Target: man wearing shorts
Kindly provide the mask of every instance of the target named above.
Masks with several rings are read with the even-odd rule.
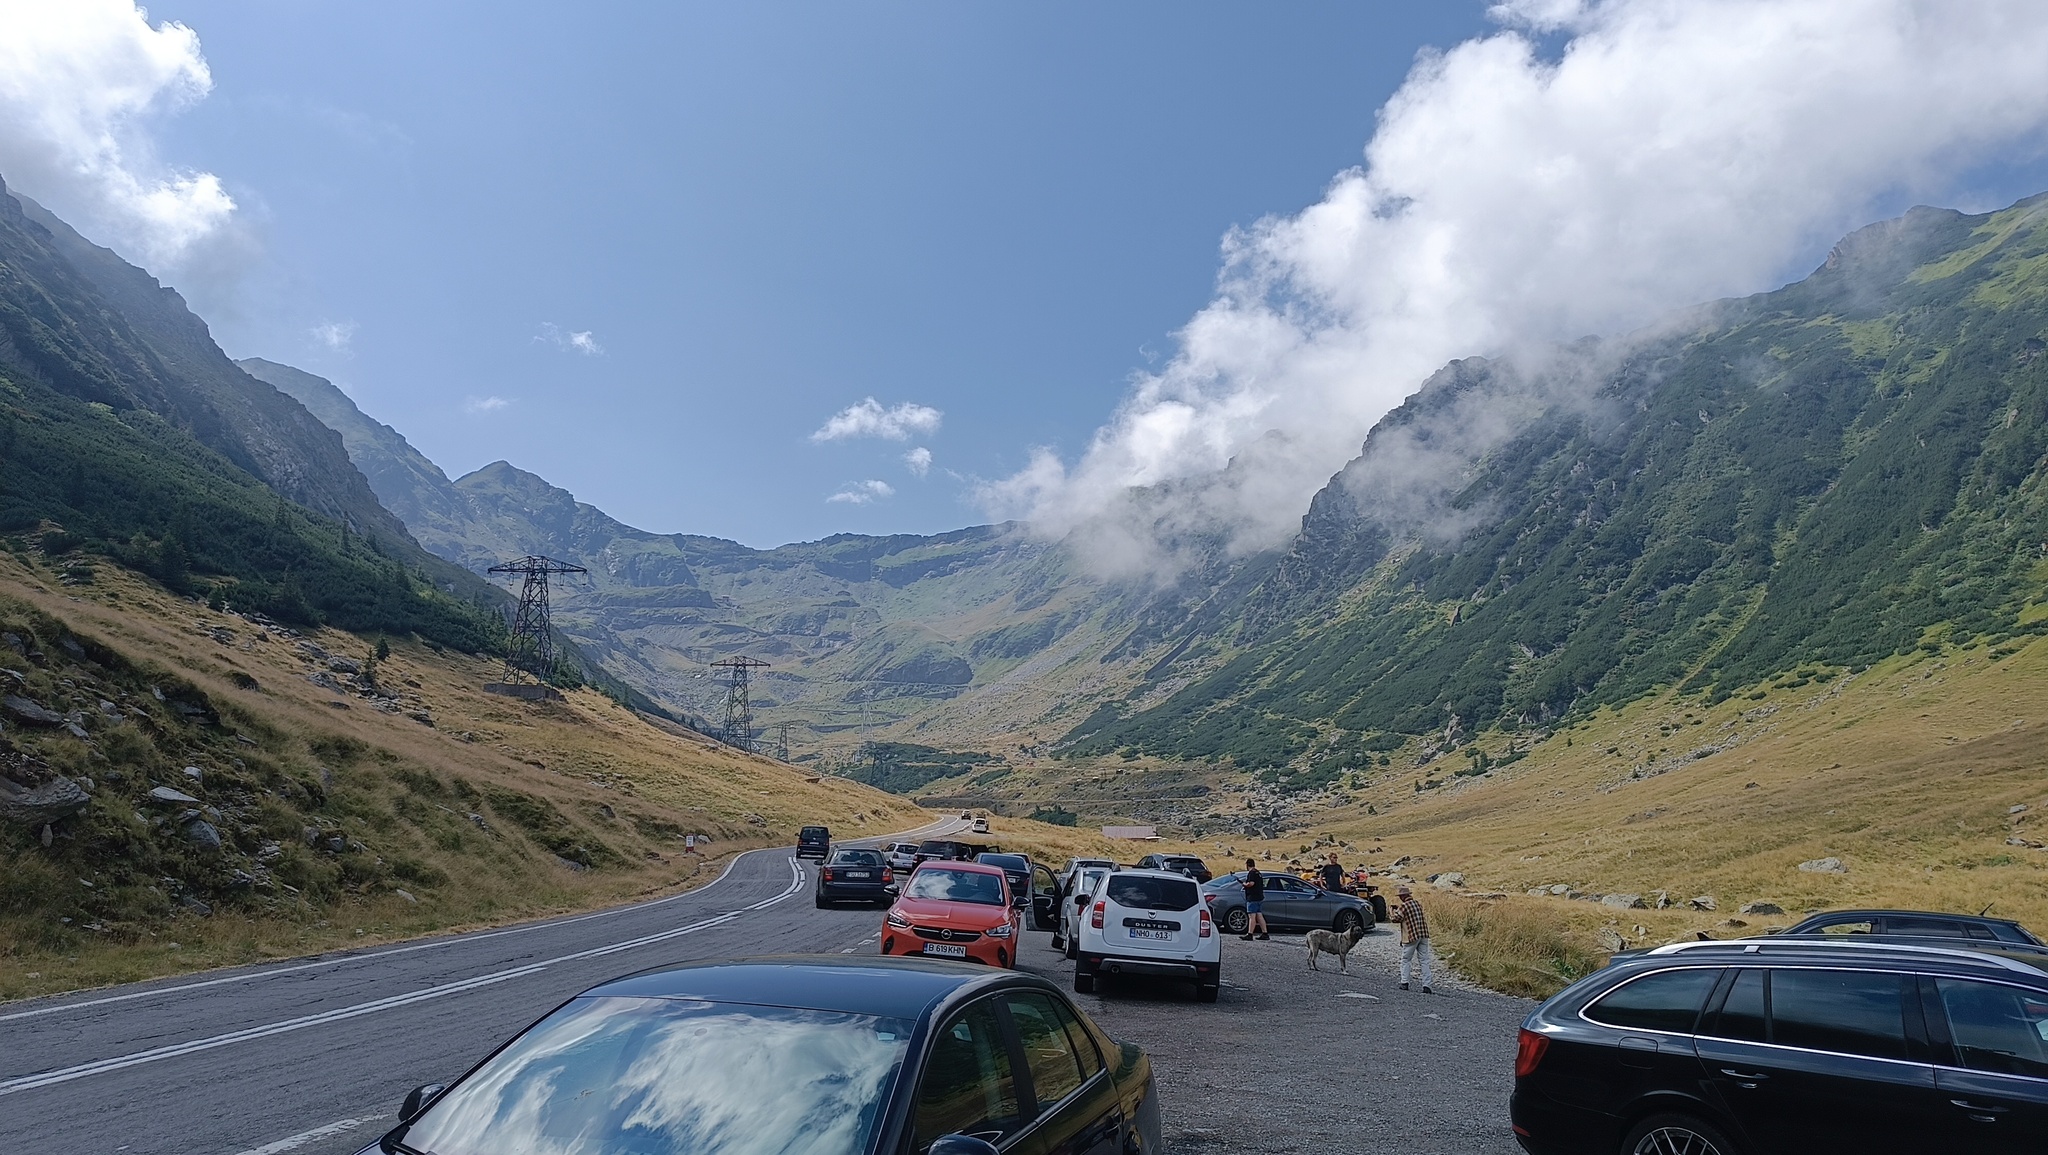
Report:
[[[1264,889],[1264,880],[1253,859],[1247,858],[1246,863],[1247,870],[1243,880],[1248,918],[1246,932],[1240,937],[1245,941],[1270,938],[1266,920],[1262,912]]]

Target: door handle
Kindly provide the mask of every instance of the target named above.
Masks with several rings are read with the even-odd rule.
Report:
[[[1977,1122],[1990,1123],[1998,1121],[1998,1116],[2009,1111],[2007,1107],[1995,1105],[1977,1105],[1965,1099],[1951,1099],[1952,1104],[1964,1110],[1970,1119]]]
[[[1756,1089],[1761,1082],[1767,1081],[1770,1076],[1766,1073],[1753,1073],[1724,1068],[1719,1073],[1736,1081],[1737,1085],[1743,1089]]]

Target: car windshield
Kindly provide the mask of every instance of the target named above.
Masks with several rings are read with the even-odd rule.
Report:
[[[878,866],[884,864],[881,852],[864,849],[847,849],[834,851],[829,864],[833,865]]]
[[[1119,906],[1151,910],[1188,910],[1198,903],[1198,889],[1192,881],[1184,878],[1163,878],[1141,875],[1117,874],[1111,876],[1107,885],[1107,898]]]
[[[928,867],[917,870],[902,894],[907,898],[954,901],[1001,906],[1004,902],[1002,890],[1003,880],[999,875],[984,872]]]
[[[907,1021],[833,1012],[650,998],[587,998],[574,1001],[518,1038],[434,1103],[400,1137],[405,1146],[433,1155],[504,1155],[515,1152],[580,1155],[621,1152],[669,1155],[847,1155],[867,1149],[912,1029]]]

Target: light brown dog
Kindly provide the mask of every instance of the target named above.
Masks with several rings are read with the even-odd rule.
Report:
[[[1309,964],[1312,969],[1320,969],[1317,961],[1321,953],[1330,953],[1340,960],[1340,971],[1348,974],[1348,954],[1363,937],[1366,932],[1362,926],[1355,926],[1348,931],[1341,933],[1330,930],[1310,930],[1305,937]]]

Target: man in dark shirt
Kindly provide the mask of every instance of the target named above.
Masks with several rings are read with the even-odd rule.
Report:
[[[1318,874],[1320,885],[1327,891],[1340,893],[1344,890],[1345,874],[1337,855],[1333,851],[1325,863],[1319,867]]]
[[[1245,942],[1255,939],[1271,939],[1262,907],[1265,886],[1263,877],[1254,859],[1247,858],[1246,863],[1247,870],[1243,880],[1248,916],[1246,933],[1241,936]]]

